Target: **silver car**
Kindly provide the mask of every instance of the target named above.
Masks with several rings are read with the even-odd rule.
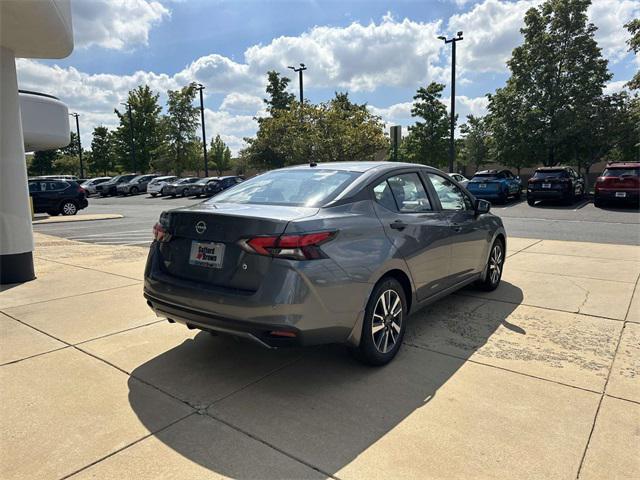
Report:
[[[193,328],[243,337],[268,347],[341,342],[350,346],[362,361],[378,366],[389,362],[400,349],[409,313],[473,282],[485,290],[494,290],[500,282],[505,257],[506,235],[501,219],[489,213],[490,203],[475,198],[443,172],[423,165],[381,162],[338,162],[306,165],[276,170],[254,177],[200,204],[163,212],[154,229],[154,236],[145,271],[144,296],[157,315]]]
[[[102,183],[109,181],[113,177],[97,177],[95,178],[89,179],[82,183],[81,186],[87,193],[87,196],[97,194],[96,186]]]

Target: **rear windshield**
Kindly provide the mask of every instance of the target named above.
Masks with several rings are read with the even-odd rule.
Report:
[[[361,174],[357,172],[323,169],[301,169],[299,170],[288,170],[272,171],[243,182],[213,197],[208,203],[269,204],[291,206],[320,206],[334,198]]]
[[[479,181],[496,180],[505,178],[504,174],[498,173],[485,173],[483,174],[477,174],[472,177],[471,181]]]
[[[194,183],[200,179],[196,177],[194,178],[187,178],[181,179],[176,182],[178,184],[190,183]]]
[[[570,176],[566,170],[547,170],[545,171],[536,171],[533,176],[533,178],[538,179],[564,178],[568,178]]]
[[[620,177],[624,175],[629,176],[640,176],[640,168],[633,168],[609,168],[605,169],[602,175],[604,177]]]

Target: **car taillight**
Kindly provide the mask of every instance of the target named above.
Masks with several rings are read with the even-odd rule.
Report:
[[[325,231],[321,232],[317,232],[276,236],[258,236],[240,241],[241,248],[249,252],[261,255],[300,260],[311,260],[315,259],[326,258],[326,256],[319,247],[323,244],[333,239],[337,233],[336,231]]]
[[[170,239],[170,235],[166,228],[160,223],[158,222],[154,225],[153,230],[153,237],[155,241],[164,242],[164,241],[168,241]]]

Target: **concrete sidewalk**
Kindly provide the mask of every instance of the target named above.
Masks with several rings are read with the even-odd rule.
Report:
[[[146,249],[87,244],[36,234],[36,281],[0,289],[0,368],[1,388],[0,479],[63,478],[262,478],[432,478],[436,479],[535,478],[573,479],[640,478],[640,247],[510,238],[503,282],[499,289],[489,294],[468,288],[412,315],[402,351],[390,366],[374,369],[357,364],[340,346],[271,351],[228,338],[215,337],[156,319],[142,297],[142,278]]]

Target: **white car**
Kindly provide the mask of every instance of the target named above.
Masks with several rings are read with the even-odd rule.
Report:
[[[469,181],[469,179],[458,173],[451,173],[448,175],[461,185],[465,187],[467,187],[467,185]]]
[[[161,176],[155,178],[148,183],[147,187],[147,191],[152,197],[156,197],[158,195],[162,196],[164,193],[163,188],[166,184],[174,181],[179,178],[176,176]]]
[[[111,179],[113,177],[98,177],[92,178],[87,180],[80,185],[87,193],[87,195],[93,195],[97,193],[96,186],[101,183],[103,183]]]

